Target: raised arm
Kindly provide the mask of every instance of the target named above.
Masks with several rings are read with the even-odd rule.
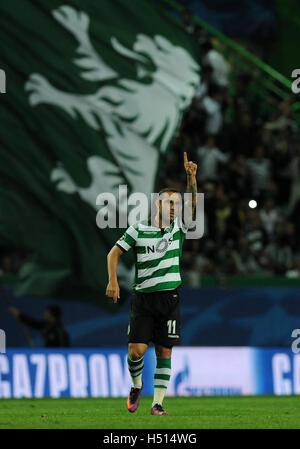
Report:
[[[41,330],[45,327],[45,323],[46,324],[44,320],[34,318],[29,316],[25,314],[15,307],[11,306],[9,309],[12,315],[17,319],[27,325],[35,329]]]
[[[117,277],[117,269],[119,258],[123,253],[120,247],[115,244],[110,251],[107,256],[107,263],[108,275],[109,279],[106,291],[106,296],[113,298],[115,304],[120,297],[120,291],[118,282]]]
[[[197,199],[197,181],[196,177],[197,169],[197,164],[191,161],[188,161],[187,154],[188,153],[184,152],[184,165],[187,177],[187,193],[192,193],[192,203],[191,205],[189,200],[185,201],[185,206],[188,208],[192,207],[191,208],[191,217],[189,213],[188,215],[189,215],[188,219],[194,220],[195,216],[195,212]]]

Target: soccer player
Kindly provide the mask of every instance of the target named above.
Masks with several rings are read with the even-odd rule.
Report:
[[[132,386],[127,401],[127,409],[132,413],[136,411],[139,405],[140,396],[143,388],[142,373],[144,365],[144,356],[150,341],[154,343],[157,361],[154,379],[154,395],[151,412],[154,415],[169,415],[162,407],[163,401],[171,374],[171,355],[173,346],[180,344],[180,300],[178,288],[182,282],[180,274],[180,259],[182,251],[182,245],[188,228],[187,224],[193,220],[195,211],[197,187],[196,177],[197,165],[189,160],[184,152],[184,165],[187,176],[187,192],[192,192],[192,202],[186,201],[184,211],[188,211],[188,217],[184,216],[185,224],[178,213],[182,210],[182,198],[180,192],[171,188],[163,189],[159,194],[159,199],[155,200],[156,210],[152,223],[149,219],[139,221],[130,226],[110,251],[107,257],[109,280],[105,294],[116,303],[120,295],[117,274],[118,258],[133,247],[136,259],[135,264],[136,270],[128,331],[128,366],[132,381]]]

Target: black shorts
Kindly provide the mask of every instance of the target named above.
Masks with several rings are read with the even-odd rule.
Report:
[[[180,298],[178,289],[169,290],[147,293],[138,292],[134,291],[131,303],[130,318],[128,329],[128,343],[142,343],[147,344],[151,341],[156,344],[171,348],[172,346],[181,344],[180,325]]]

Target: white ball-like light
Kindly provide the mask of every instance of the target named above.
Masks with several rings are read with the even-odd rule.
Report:
[[[254,200],[250,200],[249,203],[249,207],[253,209],[257,207],[257,202]]]

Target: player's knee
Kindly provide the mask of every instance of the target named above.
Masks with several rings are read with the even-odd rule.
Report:
[[[141,359],[143,357],[144,353],[144,351],[139,348],[135,347],[130,347],[129,350],[129,356],[132,361]]]
[[[143,357],[143,353],[139,353],[138,351],[131,351],[130,353],[129,351],[129,356],[132,361],[138,360],[142,358]]]
[[[172,348],[163,347],[159,346],[160,347],[156,347],[156,356],[160,358],[170,358],[172,353]]]

